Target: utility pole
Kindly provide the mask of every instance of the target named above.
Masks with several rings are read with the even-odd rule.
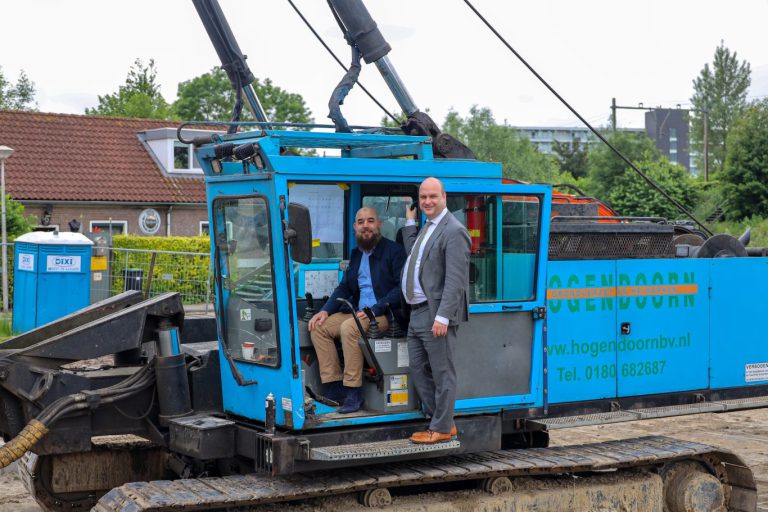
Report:
[[[703,135],[704,157],[704,181],[708,183],[709,173],[709,158],[708,135],[708,108],[702,109],[703,117]]]
[[[14,150],[4,145],[0,147],[0,184],[1,208],[1,221],[2,259],[2,301],[3,313],[7,313],[9,304],[8,291],[7,247],[6,246],[7,241],[6,228],[6,208],[5,185],[5,160],[11,156]]]
[[[616,108],[617,110],[616,99],[614,96],[612,99],[612,103],[611,108],[612,112],[611,116],[612,130],[615,133],[617,127]]]

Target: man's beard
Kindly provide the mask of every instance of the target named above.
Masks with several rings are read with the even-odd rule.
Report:
[[[376,233],[370,238],[365,238],[358,234],[356,236],[357,245],[361,250],[368,251],[372,250],[378,243],[381,238],[381,233]]]

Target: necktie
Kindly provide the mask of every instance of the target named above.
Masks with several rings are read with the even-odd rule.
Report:
[[[419,257],[419,253],[421,245],[430,225],[431,221],[427,221],[421,231],[412,249],[407,269],[406,280],[406,297],[409,301],[413,301],[415,272],[416,264]]]

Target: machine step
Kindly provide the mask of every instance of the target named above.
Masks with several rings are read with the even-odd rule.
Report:
[[[446,442],[431,444],[416,444],[407,439],[397,439],[399,440],[320,447],[310,449],[310,459],[321,461],[337,461],[362,459],[366,460],[423,453],[431,453],[458,449],[461,445],[459,439],[452,439]]]

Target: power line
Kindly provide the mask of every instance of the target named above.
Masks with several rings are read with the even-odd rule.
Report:
[[[340,66],[348,73],[348,67],[340,60],[314,28],[294,3],[293,0],[287,0],[288,2],[312,33]],[[375,102],[378,107],[396,123],[403,124],[396,117],[385,108],[361,82],[357,81],[358,86],[368,95],[371,100]]]
[[[622,160],[644,179],[649,184],[653,187],[678,208],[682,212],[699,225],[709,235],[713,234],[709,229],[680,203],[665,191],[651,178],[644,173],[633,163],[611,144],[589,123],[518,53],[495,28],[473,5],[469,0],[463,0],[467,5],[475,14],[493,33],[550,92],[559,100],[597,137],[604,143]]]
[[[703,123],[703,135],[704,157],[704,182],[709,181],[709,148],[708,137],[709,109],[687,108],[681,108],[680,104],[677,104],[675,109],[665,109],[660,106],[656,107],[645,107],[643,103],[639,103],[638,106],[620,106],[616,104],[616,97],[613,97],[611,107],[611,116],[612,130],[616,132],[617,118],[616,111],[620,109],[631,110],[643,110],[647,111],[668,110],[676,110],[682,112],[702,113]]]

